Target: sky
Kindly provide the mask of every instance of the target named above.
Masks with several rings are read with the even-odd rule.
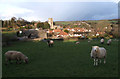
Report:
[[[49,17],[50,18],[53,18],[54,21],[72,21],[89,20],[95,20],[112,19],[117,19],[118,17],[118,6],[119,0],[18,0],[1,0],[0,5],[0,19],[5,20],[7,20],[14,16],[14,17],[18,18],[20,17],[26,20],[31,21],[47,21]]]

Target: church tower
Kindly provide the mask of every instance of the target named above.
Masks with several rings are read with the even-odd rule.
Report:
[[[53,18],[48,18],[48,22],[50,25],[50,29],[54,29],[53,22]]]

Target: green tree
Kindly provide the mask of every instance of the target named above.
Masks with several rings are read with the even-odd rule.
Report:
[[[37,28],[43,28],[44,27],[44,23],[40,23],[40,21],[37,25]]]
[[[34,21],[32,21],[31,24],[33,25],[37,22]]]
[[[47,21],[46,23],[45,21],[43,29],[49,29],[50,27],[50,26]]]
[[[16,21],[16,19],[17,18],[13,17],[11,19],[11,24],[14,30],[15,30],[15,29],[16,23],[15,25]]]
[[[66,28],[66,26],[63,26],[63,28]]]
[[[7,20],[5,20],[3,26],[4,27],[8,27],[8,23]]]
[[[17,22],[18,26],[26,26],[24,25],[28,24],[30,23],[22,18],[18,18]]]
[[[55,25],[55,22],[53,22],[53,25]]]
[[[3,22],[4,21],[0,20],[0,27],[3,27]]]
[[[64,32],[69,33],[69,31],[68,30],[64,30]]]

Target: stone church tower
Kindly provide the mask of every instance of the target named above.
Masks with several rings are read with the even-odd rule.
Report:
[[[54,29],[53,22],[53,18],[48,18],[48,22],[50,25],[50,29]]]

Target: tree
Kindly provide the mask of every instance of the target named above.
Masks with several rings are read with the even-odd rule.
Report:
[[[48,22],[45,22],[44,25],[43,29],[47,29],[51,27],[50,26]]]
[[[14,30],[15,28],[16,24],[15,26],[16,20],[15,16],[14,18],[13,16],[11,19],[11,24]]]
[[[55,22],[53,22],[53,25],[55,25]]]
[[[4,27],[8,27],[8,23],[7,20],[5,20],[3,26]]]
[[[69,31],[68,30],[64,30],[64,32],[69,33]]]
[[[37,28],[43,28],[44,27],[44,23],[40,23],[40,21],[37,25]]]
[[[17,23],[19,26],[23,26],[27,24],[31,24],[30,23],[22,18],[18,18]]]
[[[63,26],[63,28],[66,28],[66,26]]]
[[[36,22],[35,21],[31,21],[31,23],[33,26]]]
[[[78,27],[78,25],[74,25],[73,28]]]
[[[1,19],[2,26],[3,28],[3,25],[4,21],[2,20]]]

